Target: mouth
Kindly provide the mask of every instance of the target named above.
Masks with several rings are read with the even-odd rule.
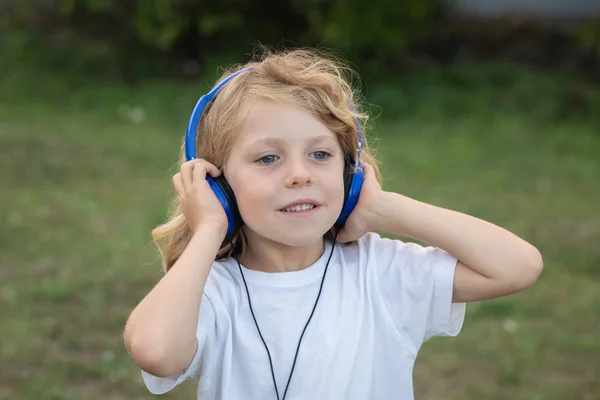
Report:
[[[300,200],[302,201],[297,201],[286,206],[278,210],[287,213],[305,213],[316,209],[321,206],[312,200]]]
[[[311,204],[303,204],[301,205],[297,205],[289,207],[279,210],[280,211],[288,213],[302,212],[312,210],[319,207]]]

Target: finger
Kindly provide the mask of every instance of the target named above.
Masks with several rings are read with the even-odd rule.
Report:
[[[210,163],[206,162],[194,165],[193,176],[193,186],[196,191],[202,183],[206,180],[206,176],[209,175],[215,178],[219,176],[221,172],[217,167]]]
[[[215,178],[219,176],[221,173],[221,171],[214,165],[210,163],[205,163],[207,164],[206,168],[206,172],[211,176]]]
[[[180,199],[184,197],[185,190],[181,176],[181,173],[178,173],[173,176],[173,185],[177,194],[178,195]]]
[[[194,165],[193,172],[193,187],[196,191],[200,186],[206,180],[207,168],[210,168],[209,167],[208,163],[204,163],[202,164],[198,164]]]
[[[362,165],[364,173],[365,179],[369,178],[370,179],[375,178],[375,172],[373,167],[368,163],[362,162]]]
[[[215,178],[221,174],[221,171],[213,164],[206,161],[203,163],[203,167],[206,175],[209,175]]]
[[[191,191],[193,187],[193,170],[195,165],[199,163],[205,162],[201,159],[195,159],[184,163],[181,167],[181,174],[184,190],[187,192]]]
[[[372,172],[372,168],[370,164],[366,162],[362,161],[361,160],[361,165],[366,175],[367,174],[371,172]]]

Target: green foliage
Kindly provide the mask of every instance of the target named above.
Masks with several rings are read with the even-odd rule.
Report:
[[[291,43],[295,46],[320,46],[339,50],[353,60],[365,60],[365,65],[405,51],[409,43],[430,31],[442,9],[441,0],[371,0],[367,6],[362,0],[297,0],[290,2],[255,0],[250,1],[236,0],[203,1],[191,0],[147,0],[143,1],[97,0],[24,0],[8,9],[10,24],[2,23],[4,29],[22,29],[35,32],[56,47],[68,48],[75,54],[97,52],[101,49],[107,61],[119,64],[120,68],[129,68],[137,60],[157,59],[182,62],[191,58],[202,62],[207,56],[229,52],[248,53],[254,45],[260,43],[275,47]]]
[[[575,37],[578,41],[581,47],[587,50],[590,50],[600,55],[600,18],[595,18],[597,19],[592,19],[585,22],[575,31]]]
[[[405,51],[408,45],[414,40],[430,32],[442,8],[441,2],[436,0],[410,0],[398,1],[380,0],[370,1],[367,6],[363,0],[337,0],[329,3],[328,7],[323,7],[323,2],[317,2],[313,8],[305,12],[310,24],[311,33],[317,38],[322,38],[323,44],[339,49],[349,54],[367,51],[378,57]]]

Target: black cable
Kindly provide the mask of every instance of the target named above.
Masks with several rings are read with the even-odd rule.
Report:
[[[330,261],[335,247],[337,236],[340,230],[339,227],[336,227],[332,246],[323,274],[320,285],[319,291],[310,315],[305,325],[299,340],[298,343],[290,373],[283,396],[281,400],[285,399],[291,380],[292,375],[295,367],[300,347],[303,337],[316,309],[322,290],[329,263]],[[239,270],[243,280],[248,298],[249,305],[252,316],[260,338],[266,350],[269,360],[271,372],[277,400],[280,400],[279,393],[275,377],[272,359],[270,352],[259,327],[252,306],[250,296],[247,284],[239,261],[237,257],[233,257],[237,262]],[[230,237],[228,235],[227,237],[233,249],[233,243]]]

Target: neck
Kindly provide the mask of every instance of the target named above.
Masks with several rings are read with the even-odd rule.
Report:
[[[248,243],[244,257],[239,261],[248,269],[266,272],[289,272],[302,270],[314,264],[322,255],[324,251],[324,240],[321,238],[311,245],[305,246],[289,246],[262,238],[256,238],[251,235],[247,237]]]

